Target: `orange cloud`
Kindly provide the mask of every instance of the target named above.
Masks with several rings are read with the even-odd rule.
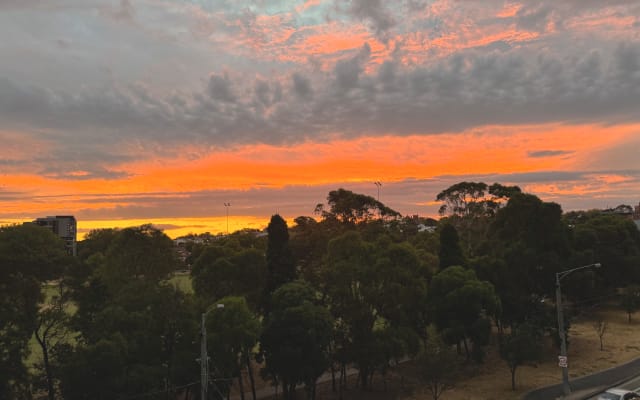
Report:
[[[122,206],[161,207],[163,199],[168,198],[175,203],[182,197],[187,201],[193,193],[201,191],[248,190],[258,188],[284,188],[288,186],[311,186],[350,182],[370,182],[378,180],[391,183],[413,179],[426,180],[441,176],[510,174],[552,171],[588,171],[592,155],[620,145],[636,138],[640,125],[611,126],[550,124],[525,126],[487,126],[456,134],[399,137],[391,136],[335,140],[324,143],[309,142],[292,146],[253,145],[214,151],[196,160],[185,157],[128,163],[117,167],[132,174],[128,179],[102,180],[58,180],[30,174],[4,176],[2,190],[16,194],[2,201],[3,215],[23,216],[29,220],[55,208],[57,214],[75,213],[79,210],[113,210],[112,215]],[[525,190],[544,195],[548,199],[566,195],[605,195],[608,186],[631,184],[625,174],[595,174],[590,182],[580,182],[528,185]],[[150,222],[174,226],[174,235],[193,229],[202,218],[191,221],[187,218],[154,219]],[[233,228],[263,226],[266,216],[235,216]],[[100,222],[90,221],[84,227],[133,225],[150,221],[109,221]],[[220,218],[206,222],[204,230],[222,232]],[[196,151],[187,146],[183,150],[185,155]],[[530,153],[548,155],[532,157]]]
[[[313,7],[320,6],[318,5],[322,4],[322,0],[305,0],[303,4],[297,5],[295,8],[296,12],[300,13],[305,11]]]
[[[104,191],[111,193],[164,192],[185,192],[208,189],[248,189],[254,187],[282,187],[286,185],[317,185],[340,181],[364,181],[375,179],[398,181],[411,177],[424,180],[439,175],[509,173],[542,170],[566,170],[585,159],[592,151],[616,144],[636,134],[640,127],[633,125],[621,127],[581,126],[554,125],[541,126],[487,127],[474,129],[462,134],[397,137],[389,136],[317,143],[309,142],[293,146],[252,145],[240,147],[226,151],[219,150],[197,160],[179,158],[160,162],[141,162],[120,166],[135,175],[129,179],[114,181],[106,187],[90,180],[64,182],[63,190],[74,189],[81,192]],[[528,153],[547,150],[573,152],[562,157],[528,157]]]
[[[501,18],[507,18],[515,16],[522,7],[522,4],[507,4],[495,15]]]

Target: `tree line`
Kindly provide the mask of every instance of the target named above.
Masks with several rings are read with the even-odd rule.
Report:
[[[483,363],[488,345],[497,334],[501,354],[511,374],[514,389],[517,366],[536,360],[545,337],[559,340],[553,300],[554,274],[572,267],[599,262],[603,268],[577,273],[562,286],[568,303],[577,308],[615,299],[630,316],[640,307],[640,233],[633,221],[594,210],[564,213],[558,204],[543,201],[517,187],[463,181],[439,193],[441,219],[405,217],[372,197],[341,189],[329,192],[326,203],[316,205],[313,216],[298,216],[290,228],[280,215],[273,215],[264,238],[247,231],[187,243],[188,257],[183,262],[177,257],[173,241],[152,225],[91,231],[78,245],[78,258],[69,257],[57,237],[47,230],[31,224],[0,227],[0,398],[17,399],[38,397],[75,399],[199,398],[200,314],[206,313],[212,398],[227,398],[233,384],[255,400],[257,377],[270,381],[286,399],[294,399],[298,385],[303,385],[308,398],[315,399],[317,378],[330,373],[332,390],[341,395],[347,388],[347,368],[358,369],[358,388],[368,391],[375,376],[384,380],[388,372],[402,360],[414,360],[424,384],[436,400],[454,381],[460,363]],[[170,278],[188,264],[193,292],[181,290]],[[26,362],[30,351],[42,356],[34,366]],[[620,288],[621,296],[609,297]]]

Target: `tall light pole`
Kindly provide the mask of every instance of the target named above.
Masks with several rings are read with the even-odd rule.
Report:
[[[377,200],[379,204],[380,198],[380,189],[382,185],[383,184],[379,181],[375,181],[374,183],[377,187]],[[379,219],[381,219],[381,207],[378,206],[378,209]]]
[[[224,205],[226,209],[226,216],[227,234],[229,234],[229,208],[231,205],[231,203],[229,202],[225,202]]]
[[[213,308],[210,308],[201,314],[201,352],[200,356],[201,376],[201,400],[207,400],[208,380],[209,375],[208,368],[207,340],[206,337],[206,317],[209,312],[213,310]],[[224,308],[224,304],[215,304],[217,309]]]
[[[379,203],[380,195],[380,189],[382,185],[383,184],[379,181],[374,181],[376,182],[372,182],[377,186],[377,200]]]
[[[601,263],[595,263],[563,271],[556,273],[556,301],[558,324],[558,332],[560,339],[561,349],[560,347],[559,365],[562,369],[562,380],[563,392],[565,396],[569,395],[571,392],[571,388],[569,384],[568,364],[566,340],[566,333],[564,327],[564,322],[561,289],[561,280],[568,275],[576,271],[589,268],[601,268]]]

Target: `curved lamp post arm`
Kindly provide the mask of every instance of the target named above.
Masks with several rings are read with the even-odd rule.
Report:
[[[556,273],[556,283],[559,284],[560,280],[561,280],[565,277],[573,272],[584,269],[591,268],[600,268],[602,264],[598,263],[595,263],[591,264],[575,268],[563,271]]]

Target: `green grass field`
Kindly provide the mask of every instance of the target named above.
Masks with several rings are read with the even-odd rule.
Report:
[[[193,293],[193,289],[191,279],[191,277],[187,271],[187,273],[181,272],[177,272],[170,278],[168,282],[172,284],[177,286],[180,290],[186,293]]]
[[[24,361],[27,366],[30,370],[33,370],[34,364],[42,362],[42,350],[34,335],[33,335],[28,343],[29,353],[27,357]],[[56,283],[52,282],[46,282],[42,290],[44,294],[44,305],[48,304],[54,296],[58,294],[58,287]],[[65,310],[69,315],[73,315],[77,310],[76,304],[70,302],[65,305]],[[70,333],[68,340],[73,341],[73,335]]]

